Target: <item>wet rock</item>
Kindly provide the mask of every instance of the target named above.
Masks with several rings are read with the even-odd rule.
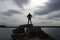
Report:
[[[13,40],[18,40],[16,39],[21,40],[53,40],[55,39],[51,37],[42,30],[41,31],[41,27],[39,27],[35,26],[35,27],[31,24],[28,25],[28,24],[24,25],[20,25],[19,27],[12,31],[14,33],[11,35]],[[27,28],[26,31],[26,33],[24,29]]]

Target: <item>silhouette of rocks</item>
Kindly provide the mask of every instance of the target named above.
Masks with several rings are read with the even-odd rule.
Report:
[[[11,35],[13,40],[18,40],[16,39],[21,40],[53,40],[55,39],[51,37],[42,30],[41,31],[41,27],[33,26],[33,24],[28,24],[24,25],[21,25],[17,28],[12,31],[13,34]],[[26,27],[26,31],[25,29]]]
[[[6,27],[8,26],[2,25],[0,25],[0,27]]]
[[[14,34],[20,33],[24,33],[25,32],[24,28],[32,28],[34,26],[31,24],[27,25],[20,25],[19,27],[12,31]]]

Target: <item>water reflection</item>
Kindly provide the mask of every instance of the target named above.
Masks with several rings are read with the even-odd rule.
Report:
[[[60,28],[42,28],[42,30],[43,30],[51,36],[55,38],[56,40],[60,40]]]
[[[11,31],[16,28],[0,28],[0,40],[10,40],[11,38],[11,34],[12,32]]]

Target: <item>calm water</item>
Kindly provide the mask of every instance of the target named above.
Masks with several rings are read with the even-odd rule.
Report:
[[[11,38],[12,30],[16,28],[0,28],[0,40],[11,40]],[[60,40],[60,28],[42,28],[42,30],[46,32],[48,34],[53,37],[57,40]]]

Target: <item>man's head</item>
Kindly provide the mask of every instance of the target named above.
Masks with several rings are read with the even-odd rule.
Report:
[[[30,16],[30,13],[29,14]]]

